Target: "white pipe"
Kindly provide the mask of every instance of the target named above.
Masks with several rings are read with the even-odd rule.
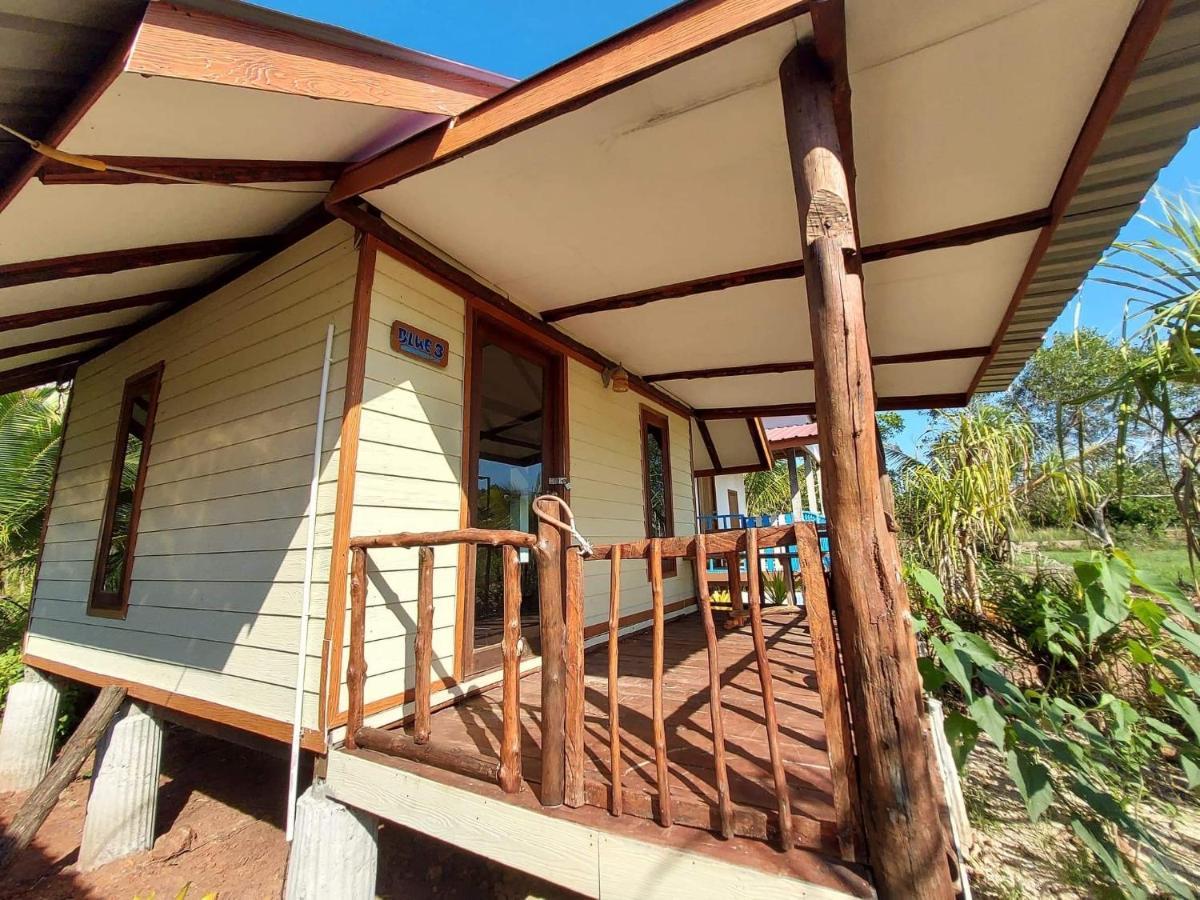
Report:
[[[318,495],[323,445],[323,434],[334,331],[334,324],[330,323],[327,329],[316,425],[316,432],[308,511],[308,520],[297,655],[297,666],[289,774],[289,788],[286,821],[286,841],[292,842],[296,811],[306,664],[317,517]]]

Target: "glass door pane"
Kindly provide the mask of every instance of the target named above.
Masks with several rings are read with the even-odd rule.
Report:
[[[545,416],[549,366],[533,354],[527,356],[516,347],[484,340],[478,356],[478,369],[473,375],[478,396],[474,421],[477,457],[472,525],[483,528],[516,530],[534,533],[537,529],[531,501],[543,492],[549,422]],[[473,632],[474,670],[499,665],[499,647],[503,624],[502,548],[479,546],[476,551],[474,574]],[[538,580],[532,552],[521,548],[522,624],[527,643],[536,648],[539,616]]]

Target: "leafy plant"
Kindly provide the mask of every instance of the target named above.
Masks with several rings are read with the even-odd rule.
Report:
[[[1147,897],[1154,891],[1190,898],[1193,892],[1161,862],[1165,850],[1140,817],[1140,802],[1146,792],[1144,769],[1151,757],[1166,754],[1176,757],[1191,789],[1200,786],[1200,677],[1194,669],[1200,656],[1200,612],[1172,586],[1156,584],[1141,575],[1130,557],[1118,551],[1075,564],[1075,604],[1062,607],[1039,591],[1030,598],[1030,635],[1050,659],[1049,669],[1033,684],[1018,684],[1019,670],[982,636],[962,628],[949,613],[941,584],[928,569],[912,572],[930,613],[917,621],[918,633],[930,652],[919,661],[927,690],[948,690],[960,696],[963,709],[946,715],[945,732],[961,770],[983,733],[1005,754],[1008,772],[1034,822],[1053,809],[1117,887],[1129,897]],[[1077,669],[1080,658],[1118,636],[1122,663],[1140,675],[1152,700],[1141,708],[1107,690],[1070,699],[1058,690],[1062,670]]]
[[[762,577],[761,586],[765,597],[771,604],[781,605],[791,601],[791,589],[790,578],[782,573],[772,573]]]

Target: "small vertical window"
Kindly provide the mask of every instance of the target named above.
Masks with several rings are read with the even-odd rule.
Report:
[[[668,537],[674,535],[674,529],[671,486],[669,431],[666,417],[646,407],[641,407],[642,462],[643,468],[646,529],[648,537]],[[663,559],[663,572],[666,577],[676,575],[677,568],[675,559]]]
[[[93,614],[123,617],[128,605],[131,572],[140,506],[163,367],[161,363],[153,368],[132,377],[126,381],[118,423],[88,609]]]

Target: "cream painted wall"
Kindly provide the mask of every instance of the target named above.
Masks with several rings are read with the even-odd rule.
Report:
[[[29,631],[27,653],[90,671],[290,722],[292,715],[308,496],[326,327],[336,327],[325,428],[304,723],[315,726],[341,415],[357,254],[347,225],[329,225],[224,288],[84,365],[78,374]],[[128,614],[124,620],[87,616],[86,606],[125,378],[161,361],[165,363],[144,491]]]
[[[464,389],[464,303],[460,297],[381,252],[374,281],[352,535],[452,529],[459,526],[462,497],[462,441]],[[666,412],[635,393],[616,394],[602,386],[599,372],[569,359],[567,377],[571,502],[581,531],[596,544],[645,538],[640,436],[640,405]],[[388,550],[369,553],[365,703],[396,696],[415,685],[411,666],[416,618],[416,551]],[[435,549],[433,681],[451,677],[454,671],[458,550],[449,547]],[[695,532],[688,421],[667,411],[671,457],[672,491],[676,534]],[[398,319],[448,340],[452,354],[445,370],[394,353],[389,346],[390,324]],[[608,620],[608,563],[585,564],[586,625]],[[650,592],[645,562],[627,560],[623,565],[623,616],[650,609]],[[665,603],[695,597],[691,566],[680,563],[678,574],[665,580]],[[395,719],[401,713],[395,707],[374,717],[377,722]],[[340,709],[346,705],[343,663],[340,681]],[[494,674],[471,680],[470,686],[496,680]],[[348,647],[349,625],[345,620],[343,647]]]

